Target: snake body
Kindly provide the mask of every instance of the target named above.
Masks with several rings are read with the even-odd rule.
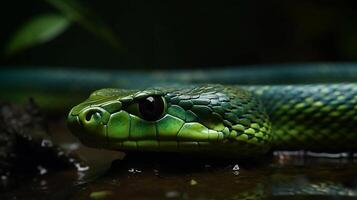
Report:
[[[297,150],[309,150],[329,152],[334,151],[356,151],[357,143],[357,84],[319,84],[258,86],[206,85],[164,87],[152,88],[141,90],[103,89],[93,92],[87,100],[73,108],[69,115],[69,125],[82,142],[90,146],[128,151],[126,150],[194,153],[227,157],[245,157],[263,154],[272,149]],[[138,110],[140,100],[153,96],[162,98],[164,102],[164,108],[160,116],[153,120],[146,120]]]

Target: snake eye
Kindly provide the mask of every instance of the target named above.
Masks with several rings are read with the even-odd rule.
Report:
[[[163,98],[159,96],[149,96],[145,98],[138,101],[139,109],[139,111],[141,115],[145,120],[149,121],[153,121],[159,119],[162,115],[164,111],[165,104]]]

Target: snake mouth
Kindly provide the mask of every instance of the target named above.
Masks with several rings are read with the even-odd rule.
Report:
[[[108,148],[116,150],[138,150],[176,152],[192,149],[193,150],[197,150],[201,147],[210,144],[223,141],[224,137],[223,133],[211,130],[199,123],[195,122],[186,122],[178,118],[168,114],[158,121],[152,122],[145,121],[136,116],[130,114],[124,111],[121,111],[111,115],[112,116],[108,123]]]
[[[102,147],[108,149],[119,150],[126,151],[124,150],[153,151],[175,152],[184,151],[197,151],[206,147],[216,140],[212,140],[200,138],[186,138],[170,137],[156,138],[158,137],[151,138],[131,139],[130,137],[117,139],[108,138],[108,125],[107,127],[108,120],[100,120],[99,116],[103,116],[103,112],[101,115],[97,111],[104,111],[96,108],[97,109],[84,109],[79,115],[74,115],[70,112],[68,116],[67,124],[72,133],[85,145],[89,147]]]
[[[212,143],[221,142],[224,138],[224,134],[210,129],[196,122],[185,122],[175,117],[168,115],[164,116],[161,120],[154,122],[145,121],[127,112],[122,110],[111,114],[107,111],[100,107],[89,106],[76,113],[70,112],[68,118],[68,126],[76,137],[85,145],[91,147],[99,147],[116,150],[137,150],[160,151],[174,151],[172,152],[198,150]]]
[[[207,141],[192,141],[162,140],[146,139],[144,140],[132,140],[120,141],[113,143],[109,143],[109,148],[119,150],[130,150],[147,151],[162,152],[160,151],[166,152],[195,151],[197,151],[206,147],[211,143]]]

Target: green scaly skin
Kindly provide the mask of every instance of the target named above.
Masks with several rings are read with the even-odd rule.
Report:
[[[71,129],[83,143],[89,146],[127,151],[127,150],[194,153],[224,157],[250,157],[263,154],[272,149],[332,151],[352,151],[357,149],[357,84],[313,84],[311,85],[259,86],[246,86],[241,88],[237,86],[207,85],[170,88],[154,88],[143,90],[102,89],[91,94],[87,100],[73,108],[69,114],[68,120]],[[137,100],[153,95],[162,97],[165,101],[165,110],[161,118],[155,121],[147,121],[141,118],[137,104]]]

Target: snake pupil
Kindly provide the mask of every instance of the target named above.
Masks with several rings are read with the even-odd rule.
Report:
[[[164,110],[164,104],[163,99],[159,96],[150,96],[143,99],[138,102],[139,106],[139,111],[142,116],[145,120],[152,121],[159,119],[161,117]]]

